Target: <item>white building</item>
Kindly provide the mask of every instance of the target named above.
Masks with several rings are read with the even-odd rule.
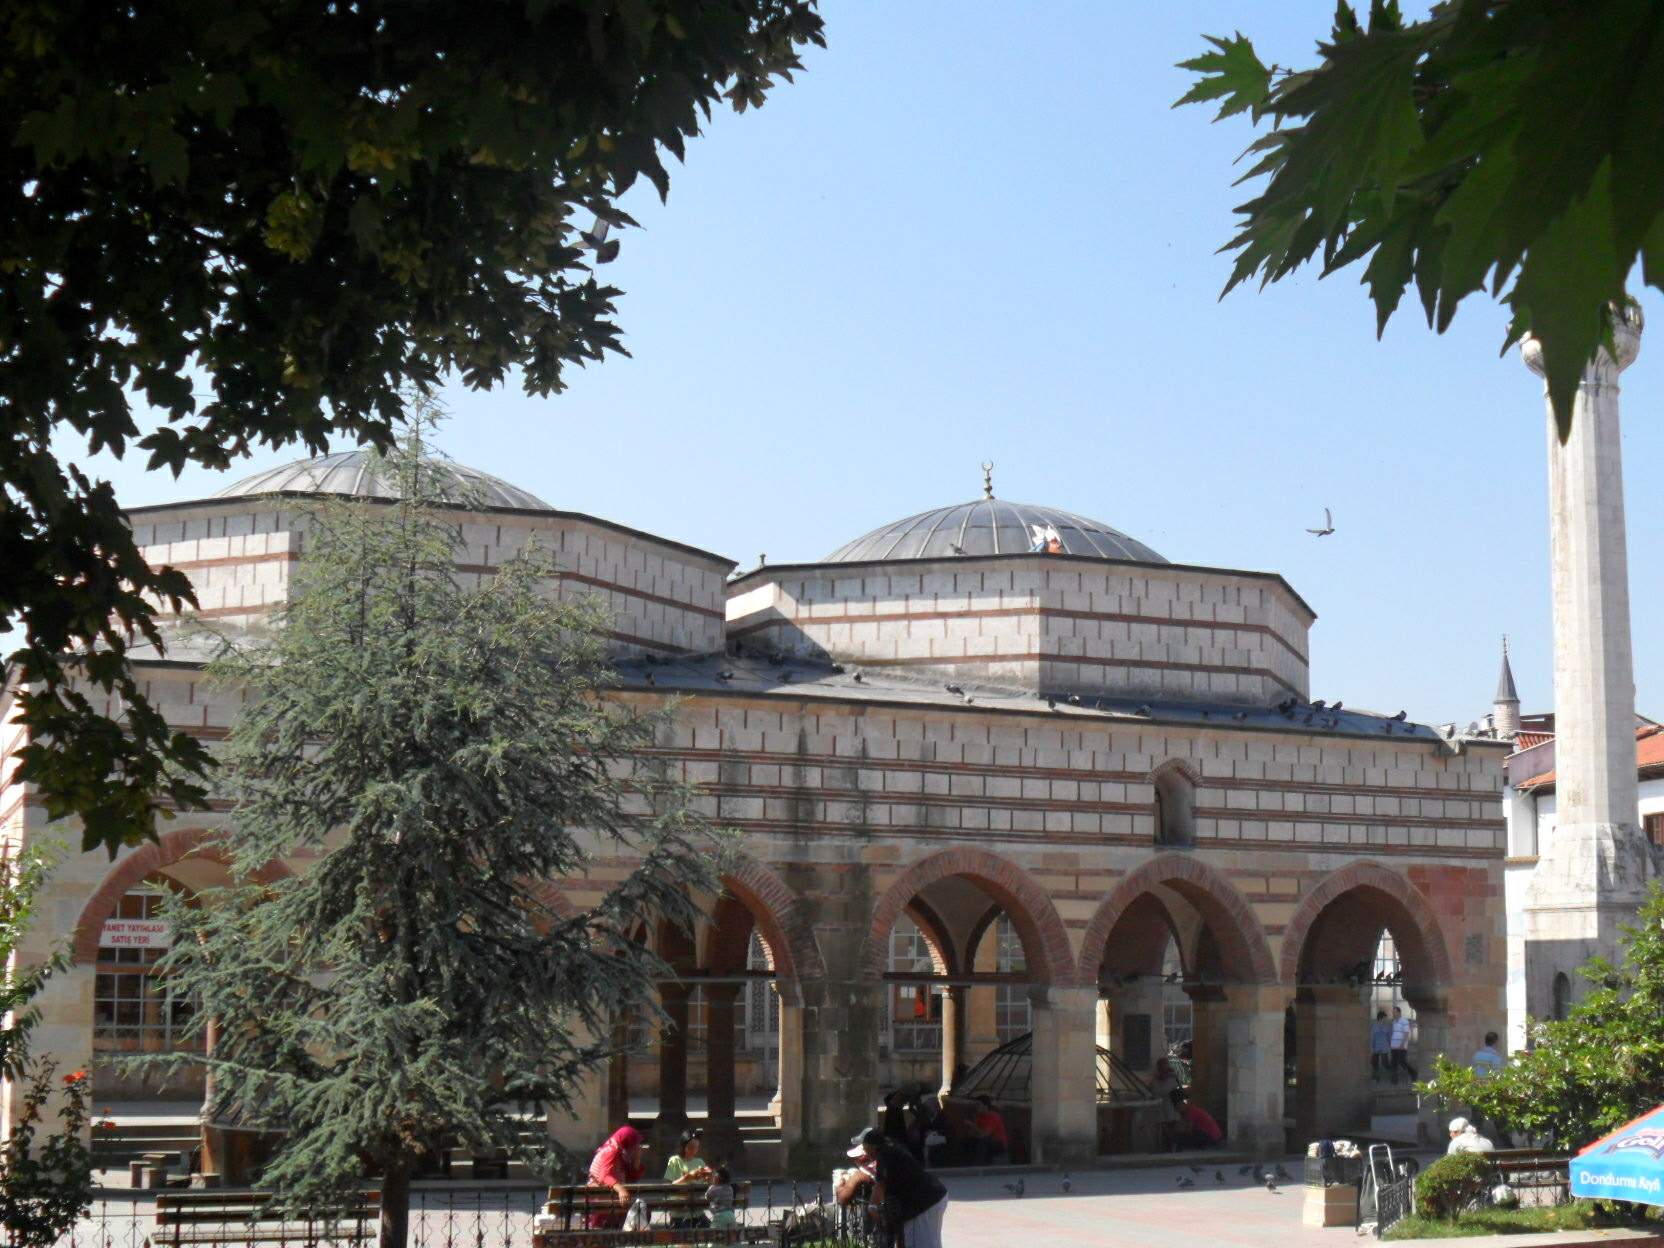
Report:
[[[1507,1044],[1510,1051],[1525,1047],[1527,1018],[1563,1017],[1578,989],[1565,971],[1555,976],[1543,1000],[1531,1000],[1526,969],[1527,901],[1542,851],[1555,835],[1557,819],[1557,780],[1553,713],[1521,716],[1506,651],[1490,726],[1495,736],[1513,739],[1516,749],[1505,761],[1504,811],[1507,823],[1507,858],[1505,864],[1505,900],[1507,920]],[[1656,850],[1664,847],[1664,725],[1637,715],[1635,747],[1639,798],[1637,823]]]

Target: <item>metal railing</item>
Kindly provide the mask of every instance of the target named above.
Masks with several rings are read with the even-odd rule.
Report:
[[[58,1240],[54,1248],[172,1248],[176,1240],[185,1248],[245,1248],[265,1244],[276,1248],[362,1248],[376,1239],[377,1222],[362,1216],[337,1221],[272,1220],[253,1213],[177,1226],[158,1224],[155,1192],[105,1190],[73,1229]],[[768,1242],[792,1248],[888,1248],[865,1202],[837,1206],[829,1184],[776,1179],[750,1181],[750,1207],[735,1212],[739,1231],[711,1227],[694,1237],[699,1243]],[[532,1248],[535,1217],[543,1212],[548,1194],[547,1184],[500,1183],[467,1188],[418,1186],[412,1191],[409,1218],[409,1248]],[[662,1242],[662,1226],[659,1232],[597,1232],[621,1242]],[[11,1248],[11,1240],[0,1230],[0,1248]],[[553,1243],[574,1242],[569,1234]]]

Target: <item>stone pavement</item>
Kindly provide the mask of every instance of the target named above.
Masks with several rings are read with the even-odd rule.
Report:
[[[1305,1190],[1296,1180],[1272,1194],[1230,1166],[1205,1166],[1202,1174],[1194,1176],[1186,1165],[1151,1169],[1083,1172],[1072,1175],[1070,1193],[1061,1192],[1062,1174],[1030,1172],[1025,1179],[1025,1195],[1019,1199],[1005,1189],[1015,1176],[944,1177],[951,1193],[943,1240],[947,1248],[1039,1248],[1043,1245],[1122,1246],[1192,1244],[1287,1248],[1309,1244],[1343,1248],[1358,1241],[1352,1228],[1317,1229],[1301,1225]],[[1194,1179],[1195,1186],[1186,1190],[1176,1185],[1179,1178]],[[1215,1179],[1216,1169],[1226,1176],[1223,1185]]]
[[[1295,1181],[1273,1193],[1236,1174],[1236,1165],[1207,1166],[1199,1176],[1183,1165],[1166,1168],[1078,1173],[1071,1176],[1071,1192],[1061,1192],[1062,1174],[1028,1172],[1024,1197],[1016,1198],[1006,1188],[1017,1176],[944,1177],[951,1194],[944,1235],[945,1248],[1084,1248],[1188,1245],[1257,1248],[1302,1248],[1307,1245],[1341,1248],[1380,1242],[1359,1237],[1352,1228],[1313,1228],[1302,1224],[1305,1188]],[[1430,1241],[1396,1241],[1394,1248],[1453,1243],[1511,1248],[1559,1248],[1606,1243],[1634,1248],[1661,1241],[1644,1233],[1617,1231],[1578,1231],[1549,1235],[1518,1235]],[[1180,1178],[1194,1178],[1194,1188],[1178,1188]],[[1218,1183],[1214,1171],[1223,1171],[1226,1182]]]

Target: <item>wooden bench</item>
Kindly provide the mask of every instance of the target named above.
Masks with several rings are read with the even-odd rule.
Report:
[[[549,1187],[544,1218],[534,1233],[534,1248],[601,1248],[606,1245],[653,1244],[738,1244],[768,1242],[767,1226],[679,1227],[667,1224],[683,1218],[703,1218],[709,1208],[704,1185],[649,1182],[628,1185],[634,1198],[644,1200],[655,1221],[668,1223],[637,1231],[592,1228],[587,1225],[591,1214],[622,1212],[615,1192],[610,1188],[582,1185]],[[742,1181],[733,1183],[735,1213],[742,1216],[750,1206],[751,1184]]]
[[[273,1193],[253,1191],[208,1190],[158,1193],[156,1210],[157,1232],[149,1240],[157,1248],[172,1248],[194,1244],[275,1244],[308,1245],[358,1242],[375,1239],[379,1230],[380,1191],[365,1191],[334,1219],[319,1218],[273,1205]]]

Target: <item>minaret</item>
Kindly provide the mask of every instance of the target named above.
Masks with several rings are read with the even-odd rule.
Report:
[[[1502,659],[1498,686],[1493,702],[1492,719],[1497,738],[1510,740],[1516,737],[1520,728],[1520,703],[1510,665],[1507,639],[1504,635],[1502,645]]]
[[[1634,694],[1619,415],[1619,375],[1638,355],[1642,325],[1640,309],[1631,303],[1613,313],[1613,352],[1603,349],[1586,368],[1576,393],[1571,433],[1563,445],[1559,440],[1551,404],[1548,416],[1549,488],[1554,640],[1555,751],[1557,826],[1540,849],[1526,901],[1526,1008],[1534,1018],[1552,1017],[1556,976],[1566,974],[1574,999],[1587,987],[1576,970],[1592,954],[1615,955],[1620,925],[1632,919],[1650,870],[1650,855],[1638,827]],[[1528,338],[1521,347],[1525,365],[1542,376],[1540,344]]]

